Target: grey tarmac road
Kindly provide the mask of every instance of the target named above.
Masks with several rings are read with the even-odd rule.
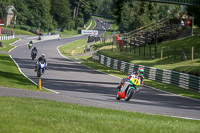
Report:
[[[25,90],[16,89],[12,88],[0,88],[0,96],[30,97],[34,98],[54,100],[64,102],[79,104],[89,106],[109,108],[151,114],[156,114],[179,117],[194,119],[200,120],[200,101],[190,99],[182,97],[172,94],[168,93],[145,87],[141,87],[141,92],[133,95],[132,99],[128,102],[121,100],[119,101],[115,100],[116,92],[117,92],[116,87],[120,80],[119,78],[103,73],[94,70],[86,67],[61,56],[57,50],[58,46],[77,40],[81,38],[85,38],[87,36],[77,36],[79,37],[65,38],[60,41],[56,40],[45,41],[34,44],[38,49],[38,56],[45,52],[48,63],[48,68],[45,73],[42,77],[42,86],[60,93],[58,94],[51,92],[37,92]],[[20,41],[15,44],[17,47],[10,53],[14,59],[18,64],[24,74],[37,83],[37,78],[34,69],[35,61],[31,60],[30,51],[25,43],[28,41],[27,36]]]

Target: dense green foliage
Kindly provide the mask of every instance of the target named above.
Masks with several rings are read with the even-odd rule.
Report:
[[[188,14],[194,17],[195,19],[194,24],[199,26],[200,28],[200,14],[199,16],[200,12],[200,7],[194,7],[192,6],[187,8]]]
[[[125,32],[131,31],[143,26],[148,25],[156,21],[156,20],[160,20],[166,18],[175,17],[179,17],[184,14],[185,10],[184,6],[165,4],[160,4],[152,2],[144,2],[132,1],[128,1],[124,3],[120,3],[119,1],[116,1],[115,6],[115,13],[117,21],[120,27],[119,27],[121,31],[127,31]],[[121,4],[121,5],[119,8],[118,6]]]
[[[7,12],[8,6],[12,3],[14,3],[16,10],[15,14],[17,15],[17,25],[13,26],[16,28],[20,28],[21,30],[21,27],[25,28],[25,30],[30,30],[30,29],[34,30],[39,29],[45,31],[51,31],[55,29],[56,28],[63,30],[67,29],[68,30],[78,29],[78,27],[83,27],[85,23],[89,20],[90,20],[92,13],[96,8],[96,1],[90,0],[37,0],[12,0],[6,1],[4,0],[0,2],[0,19],[3,19]],[[22,25],[26,25],[26,27],[24,26]]]
[[[200,25],[200,20],[199,16],[200,8],[198,7],[182,6],[173,4],[164,4],[152,2],[145,2],[130,0],[41,0],[0,0],[0,18],[3,18],[5,16],[8,5],[12,5],[10,4],[14,2],[16,10],[15,13],[17,16],[17,25],[21,26],[15,26],[28,30],[32,29],[33,30],[39,29],[45,31],[51,31],[59,27],[62,31],[67,30],[78,30],[79,27],[84,27],[84,24],[91,20],[91,14],[96,14],[104,16],[111,18],[115,18],[119,26],[120,31],[124,32],[128,32],[136,29],[142,26],[147,25],[158,20],[168,17],[180,17],[187,13],[195,17],[195,24]],[[29,27],[25,27],[25,25]]]

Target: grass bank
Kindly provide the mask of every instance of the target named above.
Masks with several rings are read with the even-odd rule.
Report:
[[[59,48],[60,52],[65,56],[71,56],[75,55],[82,54],[84,53],[84,49],[87,43],[87,39],[81,39],[76,41],[75,41],[64,45]]]
[[[0,47],[0,51],[8,52],[8,51],[14,47],[15,46],[8,45],[12,43],[13,43],[18,40],[20,39],[16,38],[15,39],[7,40],[1,40],[1,41],[3,45],[3,47]]]
[[[34,34],[31,32],[19,29],[10,28],[6,27],[1,28],[4,29],[6,29],[14,31],[16,35],[31,35],[36,36],[36,34]]]
[[[84,106],[65,103],[46,100],[23,98],[0,97],[0,104],[1,108],[0,113],[0,132],[19,132],[40,133],[49,132],[47,133],[63,132],[78,133],[76,132],[89,133],[98,133],[102,132],[106,133],[127,132],[148,133],[152,132],[153,133],[192,133],[199,132],[200,125],[199,121],[174,118],[157,115],[150,115],[138,113],[108,109],[92,107],[88,107]]]
[[[5,54],[0,54],[0,85],[1,87],[16,88],[22,89],[33,90],[38,91],[37,86],[30,81],[22,75],[15,64],[12,60],[13,59],[10,59],[9,55]],[[43,89],[42,91],[47,91]]]
[[[94,20],[91,20],[92,23],[89,29],[87,30],[92,30],[94,27],[95,29],[96,23]]]
[[[187,38],[173,41],[169,41],[158,44],[157,53],[157,58],[153,58],[151,57],[155,57],[155,49],[154,45],[145,47],[145,57],[144,54],[144,47],[140,47],[140,57],[139,54],[139,50],[138,46],[135,51],[132,47],[130,53],[130,48],[131,47],[127,46],[127,51],[125,46],[124,50],[120,52],[120,50],[118,47],[114,46],[113,52],[111,52],[112,47],[112,43],[108,43],[104,45],[95,46],[100,48],[100,49],[99,53],[109,57],[114,58],[136,64],[152,67],[163,69],[173,70],[175,71],[187,73],[194,75],[200,76],[200,37],[199,36],[195,36]],[[187,57],[187,61],[181,61],[183,47],[186,57]],[[192,46],[194,49],[194,59],[195,60],[191,61],[191,56]],[[163,50],[163,57],[161,60],[161,47]],[[151,55],[153,56],[150,56],[150,49],[151,51]]]

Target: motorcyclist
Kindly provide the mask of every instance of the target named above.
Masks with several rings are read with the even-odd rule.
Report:
[[[36,63],[35,70],[36,72],[38,68],[38,64],[40,61],[41,64],[45,64],[46,65],[45,70],[47,67],[47,63],[45,58],[45,54],[42,54],[41,57],[38,58],[37,62]],[[42,72],[44,75],[44,68]]]
[[[137,72],[134,72],[126,77],[122,79],[118,87],[117,88],[120,92],[121,86],[122,84],[127,81],[130,80],[133,74],[138,75],[140,79],[140,86],[143,86],[144,84],[144,75],[143,77],[144,73],[144,68],[140,67]],[[139,88],[137,88],[136,92],[139,92]]]
[[[31,51],[31,57],[33,54],[37,54],[37,48],[35,46]]]
[[[33,45],[33,41],[30,41],[28,44],[29,49],[31,49]]]

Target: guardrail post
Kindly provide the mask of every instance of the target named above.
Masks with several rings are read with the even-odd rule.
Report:
[[[192,46],[192,56],[191,60],[193,61],[194,57],[194,48]]]
[[[161,60],[163,57],[163,48],[161,46]]]
[[[176,60],[176,46],[174,49],[174,60]]]
[[[41,78],[38,78],[38,89],[41,90]]]
[[[170,52],[170,47],[168,45],[168,58],[169,60]]]

